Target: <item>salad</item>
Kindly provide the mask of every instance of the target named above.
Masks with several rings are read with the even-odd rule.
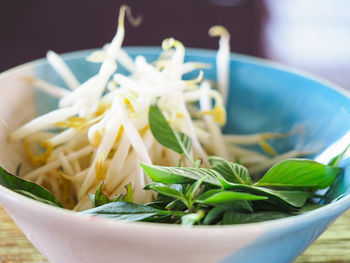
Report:
[[[9,140],[23,143],[24,150],[33,167],[30,173],[13,175],[0,168],[0,184],[30,198],[56,206],[74,210],[84,214],[125,220],[183,224],[188,225],[232,224],[254,222],[295,215],[320,206],[315,201],[324,198],[317,191],[331,186],[340,172],[339,163],[347,148],[327,165],[298,157],[307,156],[310,152],[294,150],[279,154],[268,142],[272,139],[281,140],[292,133],[266,133],[243,135],[223,134],[221,128],[227,122],[225,108],[228,92],[233,92],[234,87],[229,91],[230,51],[230,34],[223,26],[214,26],[208,31],[211,37],[220,37],[216,60],[217,81],[207,79],[202,70],[214,66],[193,61],[185,62],[185,48],[181,42],[173,38],[165,39],[162,44],[163,51],[155,61],[147,61],[141,54],[133,60],[122,47],[125,32],[124,21],[126,16],[133,26],[139,24],[141,19],[132,16],[128,6],[121,6],[115,38],[100,50],[93,52],[87,59],[88,63],[101,63],[100,71],[84,83],[80,83],[61,57],[53,51],[47,52],[47,60],[65,82],[68,88],[59,87],[40,79],[30,77],[24,78],[29,84],[59,99],[59,108],[38,117],[18,128],[9,135]],[[198,75],[191,80],[183,77],[191,71]],[[128,75],[119,74],[119,66],[129,71]],[[248,149],[246,145],[259,145],[261,150]]]

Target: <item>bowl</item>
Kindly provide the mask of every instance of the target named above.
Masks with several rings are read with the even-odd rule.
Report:
[[[261,262],[291,262],[299,255],[338,217],[350,207],[350,170],[346,157],[342,164],[345,173],[337,182],[329,196],[330,200],[344,193],[342,198],[313,211],[293,217],[257,223],[227,226],[208,226],[188,228],[175,225],[144,223],[130,223],[80,215],[71,211],[57,208],[34,201],[0,186],[0,202],[32,243],[51,263],[140,262]],[[291,136],[275,146],[280,151],[301,147],[315,152],[311,157],[322,162],[328,162],[332,156],[338,153],[349,143],[350,119],[350,100],[346,92],[332,84],[296,70],[267,61],[242,55],[231,54],[231,79],[227,110],[228,116],[228,123],[224,129],[226,133],[283,132],[292,130],[301,126],[305,132],[303,136]],[[0,74],[0,92],[1,96],[0,111],[0,141],[1,145],[0,164],[11,172],[15,171],[17,165],[24,160],[24,155],[19,145],[8,144],[7,133],[37,114],[41,114],[55,107],[58,102],[27,86],[19,77],[24,76],[32,76],[39,77],[59,85],[63,85],[62,81],[44,59],[28,63]],[[81,82],[96,73],[99,65],[85,62],[85,57],[93,51],[88,50],[64,54],[64,59]],[[186,59],[215,64],[216,51],[194,49],[187,49]],[[156,58],[161,49],[150,47],[125,48],[133,56],[141,54],[149,60]],[[209,78],[216,79],[215,68],[205,70],[205,75]]]

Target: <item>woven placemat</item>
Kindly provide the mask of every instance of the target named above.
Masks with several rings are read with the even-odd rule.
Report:
[[[350,263],[350,211],[348,211],[335,222],[319,239],[296,260],[296,263],[346,263]],[[32,245],[14,223],[8,214],[7,214],[0,205],[0,263],[46,263],[48,262]]]

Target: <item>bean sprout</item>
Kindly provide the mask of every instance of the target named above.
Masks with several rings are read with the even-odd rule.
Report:
[[[61,88],[42,80],[31,78],[25,80],[42,91],[60,99],[58,109],[36,118],[11,133],[9,138],[13,141],[23,141],[28,149],[27,154],[33,165],[40,165],[22,177],[41,183],[46,186],[68,206],[78,211],[92,206],[87,195],[94,192],[100,183],[104,181],[104,190],[109,197],[125,192],[125,185],[132,184],[135,203],[152,201],[153,193],[142,190],[149,180],[138,163],[165,165],[177,165],[182,156],[160,145],[153,137],[148,122],[148,109],[154,98],[159,97],[158,105],[174,129],[184,132],[192,139],[192,150],[193,158],[201,158],[203,166],[208,166],[207,156],[213,154],[221,156],[229,160],[239,160],[250,167],[252,172],[258,172],[273,164],[282,158],[303,155],[303,152],[294,150],[280,155],[268,144],[268,140],[283,138],[289,134],[267,133],[248,135],[222,135],[221,128],[226,122],[225,105],[228,91],[230,66],[229,32],[222,27],[217,26],[210,29],[210,35],[220,37],[217,64],[218,90],[206,79],[203,70],[193,80],[184,80],[183,75],[189,72],[210,67],[210,65],[193,61],[184,62],[186,49],[181,42],[172,38],[164,39],[162,46],[164,50],[157,61],[149,62],[142,55],[133,59],[121,48],[125,36],[124,17],[127,16],[132,23],[138,23],[139,19],[132,17],[129,7],[121,6],[117,31],[111,42],[102,49],[94,52],[88,57],[88,61],[101,64],[99,72],[81,85],[59,55],[51,51],[47,53],[48,61],[63,79],[70,90]],[[263,152],[244,149],[244,145],[261,145]],[[120,64],[127,69],[131,75],[123,75],[116,72]],[[183,160],[183,165],[191,165],[189,161]],[[200,107],[195,107],[194,102]]]

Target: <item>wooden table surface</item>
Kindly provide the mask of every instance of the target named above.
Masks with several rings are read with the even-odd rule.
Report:
[[[350,263],[350,211],[348,211],[333,224],[320,238],[294,262],[298,263]],[[0,263],[46,263],[48,262],[31,244],[13,222],[9,215],[0,207]]]

